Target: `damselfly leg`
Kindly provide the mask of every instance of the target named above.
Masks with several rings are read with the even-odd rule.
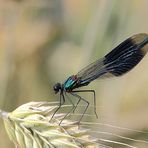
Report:
[[[96,116],[97,119],[98,117],[96,110],[96,98],[95,91],[93,90],[78,90],[70,92],[70,94],[77,98],[78,98],[78,100],[75,106],[71,99],[72,98],[68,97],[67,93],[65,92],[66,93],[61,95],[64,97],[65,100],[64,94],[66,97],[72,105],[73,107],[71,109],[64,117],[61,121],[60,120],[59,126],[67,116],[73,111],[73,113],[74,113],[80,102],[81,101],[85,102],[86,103],[87,103],[86,107],[79,121],[79,124],[81,120],[86,112],[89,105],[89,102],[80,96],[75,93],[79,92],[78,93],[84,92],[93,93],[94,105],[94,112]]]
[[[84,92],[93,93],[94,105],[94,112],[96,116],[97,119],[98,117],[96,109],[96,95],[94,90],[77,90],[75,91],[71,91],[75,93],[76,92],[81,92],[79,93]],[[80,97],[76,105],[75,106],[74,111],[73,109],[73,113],[76,109],[81,100]]]
[[[60,95],[60,99],[58,108],[56,109],[52,116],[50,120],[52,120],[55,115],[61,107],[65,102],[65,98],[63,94],[63,92],[61,92]]]
[[[72,105],[73,106],[72,109],[76,108],[75,107],[75,105],[71,99],[67,94],[65,91],[65,95],[68,100]]]
[[[80,96],[78,95],[74,92],[70,92],[70,94],[79,99],[78,101],[80,102],[81,101],[85,102],[87,104],[83,113],[81,117],[82,118],[80,118],[78,123],[80,123],[80,122],[82,119],[87,110],[89,106],[89,102]]]
[[[72,107],[68,113],[67,111],[67,113],[61,120],[59,124],[60,126],[61,124],[66,117],[71,114],[72,111],[74,110],[75,106],[71,99],[70,98],[65,91],[65,94],[62,94],[66,96],[66,99],[67,97],[69,101],[72,105]]]

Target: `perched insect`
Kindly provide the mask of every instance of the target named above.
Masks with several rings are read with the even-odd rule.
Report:
[[[60,108],[64,103],[65,101],[65,97],[66,93],[68,93],[78,98],[78,102],[77,103],[75,107],[74,105],[74,111],[80,101],[85,101],[86,105],[85,109],[79,121],[80,122],[86,112],[89,105],[89,102],[77,94],[77,92],[89,92],[93,93],[94,105],[94,111],[97,117],[98,117],[96,111],[96,102],[95,91],[93,90],[74,90],[77,88],[82,87],[87,85],[94,80],[98,78],[103,78],[107,77],[120,76],[126,73],[136,66],[141,60],[144,57],[148,50],[148,34],[142,33],[133,36],[127,39],[120,44],[105,56],[102,58],[89,65],[80,71],[75,75],[70,76],[63,84],[59,83],[55,84],[54,89],[55,93],[61,92],[60,93],[60,101],[59,106],[53,115],[51,119],[53,118],[53,117]]]

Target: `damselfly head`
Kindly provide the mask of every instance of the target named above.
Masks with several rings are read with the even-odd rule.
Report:
[[[55,94],[59,92],[62,88],[61,84],[60,83],[56,83],[58,84],[55,84],[53,88],[55,92]]]

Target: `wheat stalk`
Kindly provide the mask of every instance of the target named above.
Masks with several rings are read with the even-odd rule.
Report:
[[[10,139],[14,143],[17,148],[56,148],[60,147],[65,148],[98,148],[99,144],[96,139],[90,136],[89,134],[89,130],[84,128],[83,129],[79,128],[77,122],[72,121],[68,120],[64,120],[60,126],[59,123],[64,116],[64,114],[56,114],[52,120],[50,120],[57,106],[53,105],[50,104],[52,103],[44,102],[31,102],[23,105],[22,105],[12,112],[8,113],[1,111],[1,115],[4,121],[4,123],[5,127]]]

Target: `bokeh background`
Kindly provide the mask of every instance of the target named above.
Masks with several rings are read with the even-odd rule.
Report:
[[[148,33],[148,0],[142,0],[75,0],[1,0],[0,3],[0,108],[6,111],[11,111],[20,105],[32,101],[58,101],[58,96],[53,93],[53,85],[57,82],[63,82],[69,76],[78,72],[81,68],[103,56],[114,47],[126,38],[138,33]],[[91,83],[87,88],[96,90],[98,120],[94,117],[85,120],[101,123],[94,127],[101,133],[96,135],[100,138],[104,138],[112,140],[124,142],[133,146],[144,148],[148,148],[148,60],[148,55],[134,69],[123,77],[110,79],[98,80]],[[1,119],[0,126],[0,147],[9,148],[13,147],[6,134],[3,124]],[[89,95],[83,95],[92,105],[93,101]],[[124,146],[109,143],[105,143],[116,148]],[[115,134],[135,139],[136,140],[123,139]],[[94,115],[92,108],[87,113]]]

